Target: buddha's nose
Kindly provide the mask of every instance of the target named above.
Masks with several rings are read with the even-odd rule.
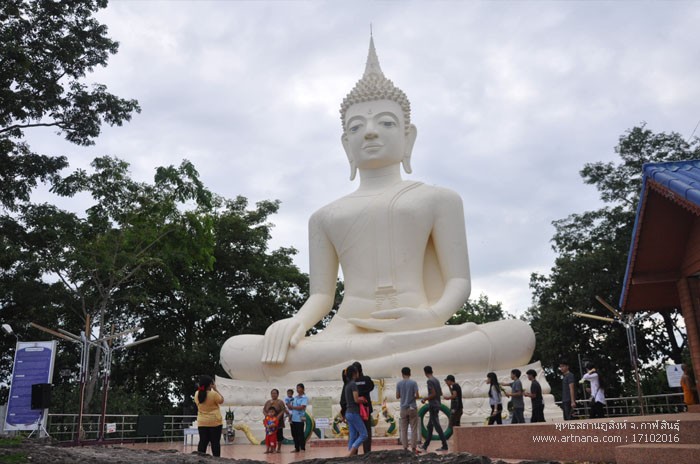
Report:
[[[370,129],[369,129],[365,135],[364,138],[367,140],[374,139],[378,137],[378,135],[374,130]]]

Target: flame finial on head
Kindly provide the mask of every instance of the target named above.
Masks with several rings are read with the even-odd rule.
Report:
[[[368,56],[366,64],[365,73],[364,71],[363,79],[373,75],[384,78],[384,75],[381,69],[372,37],[370,37],[370,42]]]
[[[344,132],[346,128],[345,115],[349,107],[354,104],[368,101],[383,100],[390,100],[399,104],[403,111],[405,127],[408,132],[410,124],[410,103],[406,95],[402,90],[395,86],[391,80],[386,78],[381,69],[374,44],[372,34],[370,40],[368,56],[364,73],[362,77],[342,102],[340,110],[343,129]]]

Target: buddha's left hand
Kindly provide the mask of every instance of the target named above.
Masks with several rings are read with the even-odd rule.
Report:
[[[444,324],[444,321],[440,320],[431,309],[425,308],[398,308],[373,312],[370,319],[349,318],[347,321],[361,328],[383,332],[393,332],[417,330],[438,327]]]

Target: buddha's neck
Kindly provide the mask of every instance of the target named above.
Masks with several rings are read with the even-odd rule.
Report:
[[[371,193],[380,192],[391,186],[396,184],[402,181],[399,163],[398,164],[375,169],[359,169],[360,177],[360,184],[356,192],[359,193]]]

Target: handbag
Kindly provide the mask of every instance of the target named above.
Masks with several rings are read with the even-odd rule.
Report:
[[[363,403],[359,403],[360,416],[363,421],[367,421],[369,418],[369,409],[367,405]]]

